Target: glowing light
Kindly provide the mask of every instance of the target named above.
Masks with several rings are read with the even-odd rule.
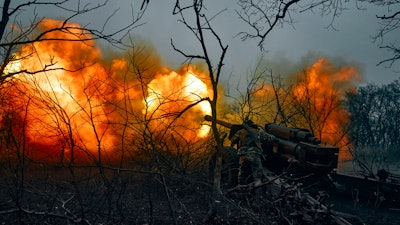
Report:
[[[9,74],[15,73],[20,71],[21,65],[21,60],[14,60],[7,64],[4,70],[4,74],[7,76]]]
[[[344,124],[348,123],[348,112],[340,106],[340,102],[348,91],[352,90],[359,81],[361,77],[354,67],[348,66],[344,66],[336,69],[331,62],[325,58],[320,58],[313,64],[307,67],[303,73],[297,75],[304,78],[300,83],[295,84],[293,91],[297,101],[302,102],[307,105],[307,101],[312,101],[312,106],[307,109],[311,119],[314,119],[317,125],[315,130],[317,137],[326,142],[339,146],[346,146],[348,142],[347,137],[341,133],[343,125]],[[349,157],[349,153],[341,152],[340,159],[347,158]]]
[[[74,147],[80,151],[82,155],[105,153],[114,153],[123,135],[118,127],[122,119],[128,119],[146,112],[157,118],[151,121],[151,125],[154,132],[167,128],[173,117],[189,105],[194,103],[209,95],[210,91],[205,83],[199,77],[195,66],[191,66],[189,70],[180,69],[177,73],[167,68],[158,68],[145,76],[146,81],[135,79],[136,75],[130,69],[130,59],[120,55],[117,59],[106,60],[102,58],[102,53],[93,41],[47,41],[23,46],[15,57],[24,59],[11,62],[5,69],[5,73],[15,73],[23,71],[40,71],[45,68],[47,72],[38,72],[34,74],[20,73],[16,80],[19,84],[14,85],[15,91],[11,91],[20,105],[15,108],[27,109],[26,119],[27,123],[26,136],[38,148],[34,151],[55,156],[72,152],[70,148]],[[182,115],[176,122],[175,134],[187,141],[195,141],[207,135],[209,127],[199,127],[203,119],[203,116],[211,111],[207,102],[201,102]],[[59,21],[46,19],[39,24],[38,29],[49,29],[63,25]],[[55,37],[59,39],[78,39],[75,35],[64,32],[51,32],[46,34],[48,38]],[[147,97],[143,99],[144,91],[147,91]],[[75,23],[68,26],[80,26]]]
[[[205,115],[211,113],[210,105],[204,101],[198,102],[202,99],[210,95],[206,84],[199,79],[198,76],[192,71],[190,70],[182,74],[173,71],[166,74],[160,74],[153,79],[148,85],[148,95],[144,102],[146,107],[143,112],[147,113],[151,112],[151,116],[157,115],[163,118],[168,115],[174,115],[182,111],[186,107],[193,103],[200,102],[187,114],[190,114],[190,119],[195,120],[195,117],[201,118]],[[197,137],[205,137],[209,131],[209,127],[201,125],[197,132]],[[189,135],[188,134],[188,139],[194,138]]]

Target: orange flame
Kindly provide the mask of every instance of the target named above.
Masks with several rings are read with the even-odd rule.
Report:
[[[94,155],[100,153],[114,154],[121,145],[123,127],[132,124],[139,124],[147,121],[152,131],[162,132],[170,129],[173,122],[172,135],[178,135],[187,141],[196,141],[208,134],[209,128],[200,125],[204,115],[210,113],[211,109],[206,99],[212,92],[205,73],[197,66],[185,66],[177,71],[170,69],[157,67],[143,74],[137,74],[130,63],[132,59],[116,54],[112,60],[104,60],[101,50],[94,41],[78,41],[81,37],[90,37],[89,34],[74,35],[70,33],[54,32],[46,34],[47,38],[67,39],[76,41],[46,41],[23,46],[15,58],[24,58],[7,66],[6,72],[48,70],[34,75],[27,73],[19,74],[8,89],[7,96],[13,107],[20,115],[20,120],[26,119],[26,137],[33,146],[32,155],[44,157],[66,154],[77,148],[82,155]],[[330,112],[331,106],[339,103],[345,93],[354,87],[360,76],[354,68],[347,66],[336,68],[324,57],[305,69],[305,73],[295,74],[303,79],[293,86],[293,95],[300,103],[312,94],[313,106],[309,112],[320,116],[330,111],[321,127],[313,127],[316,135],[324,141],[337,144],[334,138],[341,136],[338,131],[341,125],[347,122],[347,112],[342,108]],[[61,22],[53,20],[43,20],[38,29],[46,29],[62,26]],[[255,97],[260,98],[266,97],[258,91]],[[195,103],[198,103],[183,114],[179,114]],[[265,85],[266,92],[270,94],[273,90]],[[76,23],[67,26],[80,27]],[[0,118],[0,123],[5,123],[4,118]],[[159,59],[153,59],[152,63]]]
[[[196,119],[192,117],[185,115],[185,124],[189,123],[194,120],[195,124],[199,124],[199,119],[198,115],[205,115],[211,113],[211,109],[207,101],[200,101],[208,96],[211,91],[203,81],[201,81],[195,73],[195,68],[191,66],[181,74],[173,71],[168,72],[168,70],[164,73],[158,74],[148,85],[148,95],[144,100],[144,104],[149,107],[145,107],[147,111],[154,112],[156,111],[156,116],[172,116],[172,120],[174,115],[182,111],[187,106],[196,102],[199,102],[191,111],[197,112]],[[189,137],[189,139],[195,139],[196,137],[204,137],[208,134],[209,128],[208,126],[204,127],[202,126],[196,131],[196,135],[188,134],[193,132],[187,127],[179,132],[183,132],[185,137]]]
[[[295,75],[300,77],[300,81],[294,85],[293,95],[296,100],[302,104],[307,105],[305,112],[312,121],[305,122],[310,126],[305,128],[312,129],[317,137],[325,142],[336,145],[344,150],[347,145],[349,144],[346,133],[343,133],[349,117],[348,113],[341,103],[345,96],[346,92],[353,91],[360,80],[361,76],[355,68],[351,66],[343,66],[339,68],[335,68],[331,61],[325,58],[320,58],[313,64],[305,69],[304,73]],[[343,152],[339,155],[340,160],[351,157],[347,152]],[[302,122],[300,118],[298,122]]]
[[[22,73],[16,76],[14,88],[19,93],[18,97],[20,106],[24,105],[27,110],[27,122],[26,137],[42,152],[44,156],[66,154],[74,148],[80,150],[82,154],[113,153],[119,145],[121,135],[121,129],[115,127],[121,123],[121,115],[129,113],[142,112],[149,120],[149,114],[153,116],[152,126],[159,129],[166,128],[172,121],[179,125],[176,131],[180,131],[179,126],[185,127],[185,131],[179,134],[188,141],[195,141],[205,136],[208,130],[198,125],[200,118],[211,111],[205,100],[192,108],[175,121],[169,115],[176,115],[187,106],[208,96],[211,92],[206,83],[198,77],[206,75],[198,71],[195,66],[185,67],[186,71],[179,73],[165,68],[160,70],[156,75],[148,74],[149,81],[140,81],[135,73],[130,72],[129,59],[121,56],[108,62],[103,61],[101,49],[92,41],[57,41],[37,42],[33,44],[24,46],[16,54],[16,58],[25,58],[7,66],[6,72],[47,70],[31,75],[27,73]],[[53,32],[45,35],[49,38],[80,40],[80,36],[61,32]],[[40,24],[39,29],[46,29],[62,26],[61,22],[53,20],[45,20]],[[80,27],[76,23],[67,26]],[[122,102],[131,102],[131,108],[126,108],[130,105]],[[88,33],[80,35],[90,37]]]
[[[342,103],[347,92],[354,91],[356,86],[361,80],[361,76],[357,70],[352,66],[337,66],[326,58],[319,58],[312,64],[306,67],[301,71],[291,75],[286,81],[290,84],[273,87],[264,83],[257,88],[257,92],[253,93],[255,98],[251,105],[257,110],[255,121],[262,123],[270,122],[287,124],[289,126],[308,129],[318,138],[325,142],[336,146],[340,148],[339,160],[352,158],[348,152],[349,142],[346,132],[346,127],[349,117],[347,110],[343,107]]]

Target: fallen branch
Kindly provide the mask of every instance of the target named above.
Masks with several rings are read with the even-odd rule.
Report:
[[[234,191],[246,189],[250,190],[256,188],[254,182],[253,182],[246,185],[239,185],[230,189],[228,189],[226,193],[229,193]],[[262,187],[271,183],[278,179],[284,175],[286,174],[284,173],[281,174],[267,181],[262,183],[261,185],[257,186],[257,188],[260,187]]]
[[[359,223],[364,224],[365,224],[362,220],[362,219],[355,215],[353,215],[346,213],[331,210],[326,206],[308,194],[306,192],[305,196],[309,203],[315,206],[319,206],[324,212],[330,212],[331,214],[331,216],[335,221],[336,222],[341,225],[350,225],[352,224],[345,219],[350,219],[357,220]]]

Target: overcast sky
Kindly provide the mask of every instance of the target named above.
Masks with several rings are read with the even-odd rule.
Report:
[[[343,57],[350,62],[356,62],[364,68],[361,72],[365,78],[365,82],[379,84],[389,83],[400,77],[400,67],[388,68],[381,66],[375,66],[378,62],[390,56],[387,52],[378,48],[377,44],[373,43],[371,37],[377,32],[378,22],[375,15],[381,12],[371,7],[365,10],[356,10],[353,4],[349,4],[350,8],[337,18],[334,23],[337,31],[327,28],[332,18],[306,12],[292,16],[296,22],[293,27],[286,25],[282,28],[275,29],[266,40],[264,46],[267,51],[266,58],[275,58],[277,54],[282,55],[295,62],[306,56],[309,52],[313,52],[332,57]],[[172,65],[179,65],[183,60],[178,53],[174,52],[170,44],[171,37],[177,45],[184,50],[195,48],[193,36],[177,21],[178,17],[172,15],[173,1],[158,1],[152,0],[142,21],[147,23],[133,32],[152,41],[165,61]],[[223,38],[224,43],[229,45],[224,73],[237,75],[244,73],[253,65],[260,54],[260,50],[257,45],[258,40],[242,42],[235,34],[246,29],[246,25],[240,21],[234,11],[238,7],[231,0],[207,1],[212,3],[212,5],[207,4],[210,15],[219,10],[227,9],[212,21],[216,30]],[[396,35],[400,38],[400,28]],[[120,4],[131,2],[127,0],[126,1]]]
[[[349,9],[335,19],[334,25],[337,30],[327,29],[332,17],[321,17],[317,12],[313,13],[309,11],[301,14],[292,14],[295,23],[293,27],[286,24],[283,28],[278,27],[269,35],[265,41],[264,47],[268,52],[265,56],[273,61],[280,57],[285,57],[294,63],[298,62],[311,52],[330,57],[341,57],[351,63],[358,64],[364,77],[364,83],[385,84],[389,83],[400,77],[400,61],[395,67],[389,68],[375,65],[380,61],[391,55],[378,47],[376,43],[372,43],[371,36],[375,35],[378,29],[378,22],[375,15],[382,13],[373,8],[368,8],[364,10],[356,10],[353,0],[349,5]],[[170,42],[172,38],[177,47],[184,51],[195,53],[198,49],[198,44],[189,31],[185,28],[183,24],[178,22],[178,17],[171,14],[175,0],[150,0],[150,4],[141,21],[144,25],[135,29],[132,33],[152,42],[166,64],[172,67],[178,67],[185,60],[182,56],[173,50]],[[223,73],[224,78],[231,76],[239,76],[249,71],[249,68],[253,66],[260,54],[260,50],[257,44],[259,40],[249,40],[244,42],[234,36],[239,32],[247,29],[246,24],[239,19],[235,12],[238,7],[233,0],[206,0],[207,12],[209,17],[220,11],[227,9],[212,20],[212,25],[222,38],[223,43],[229,45]],[[111,21],[116,27],[131,16],[131,5],[139,7],[142,0],[115,0],[108,6],[110,10],[120,9]],[[101,11],[87,18],[93,23],[104,21],[106,17]],[[397,33],[390,37],[400,37],[400,29],[398,29]],[[82,21],[84,25],[89,21]],[[217,45],[211,49],[218,49]],[[212,41],[208,42],[212,47]]]

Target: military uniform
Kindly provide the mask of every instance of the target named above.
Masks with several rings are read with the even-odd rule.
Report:
[[[239,166],[238,181],[240,185],[247,184],[246,180],[250,174],[248,174],[249,169],[251,169],[255,185],[256,186],[261,184],[263,173],[263,169],[261,161],[261,157],[263,157],[263,154],[261,145],[261,141],[271,141],[275,138],[273,136],[266,133],[257,129],[255,124],[251,122],[247,122],[243,124],[244,128],[238,131],[232,138],[232,146],[237,145],[238,153],[239,157]]]

